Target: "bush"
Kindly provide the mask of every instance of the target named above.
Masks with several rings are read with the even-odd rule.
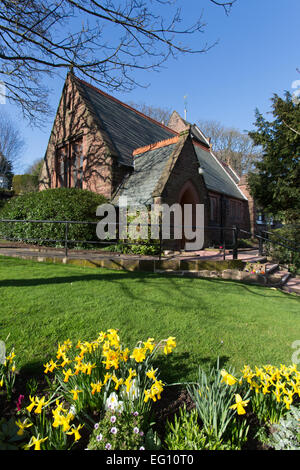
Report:
[[[29,220],[93,221],[97,222],[96,213],[96,208],[100,205],[106,202],[105,198],[101,195],[85,190],[73,188],[59,188],[46,190],[39,192],[33,192],[12,198],[0,211],[0,219]],[[0,227],[0,237],[16,239],[23,241],[38,243],[51,246],[62,245],[65,237],[65,224],[51,223],[21,223],[13,222],[11,223],[2,223]],[[80,224],[69,224],[68,229],[68,239],[88,241],[97,240],[96,235],[96,225]],[[34,239],[39,239],[39,241],[35,242]],[[43,240],[49,240],[44,243]],[[55,240],[61,240],[57,243]]]
[[[289,265],[291,271],[297,272],[297,270],[300,270],[300,253],[295,252],[289,249],[289,247],[294,247],[299,249],[300,243],[300,225],[288,225],[281,228],[273,230],[271,235],[269,235],[269,242],[266,243],[266,250],[268,255],[275,261],[280,264],[284,264]],[[286,245],[287,247],[282,246],[276,243],[276,240],[283,245]]]
[[[13,189],[16,195],[18,195],[34,191],[38,191],[39,180],[37,175],[25,174],[21,175],[14,175],[12,182]]]

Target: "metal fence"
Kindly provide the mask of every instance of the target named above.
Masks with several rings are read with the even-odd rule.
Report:
[[[99,221],[84,221],[62,220],[34,220],[28,219],[24,220],[16,219],[0,219],[0,239],[8,241],[42,244],[59,244],[63,247],[65,255],[67,258],[70,247],[76,245],[93,245],[106,246],[110,245],[137,246],[149,245],[149,241],[124,239],[117,238],[112,240],[106,239],[104,240],[96,239],[96,228],[95,231],[95,239],[91,240],[81,239],[75,239],[70,237],[70,227],[75,224],[84,225],[91,225],[96,227]],[[203,227],[194,226],[192,227],[171,225],[170,229],[171,233],[176,227],[180,227],[182,231],[186,228],[197,229],[203,229],[207,235],[209,232],[208,238],[213,239],[218,239],[219,243],[215,243],[222,254],[225,260],[226,250],[232,250],[233,259],[238,259],[238,253],[239,231],[238,227],[209,226]],[[5,235],[5,230],[1,231],[1,224],[14,224],[58,224],[64,227],[63,237],[59,238],[29,237],[23,236],[21,237]],[[159,229],[159,238],[155,240],[149,240],[157,246],[157,255],[160,259],[165,248],[165,243],[167,240],[163,238],[162,229],[162,224],[155,224]],[[116,221],[116,226],[120,225]],[[144,224],[138,224],[141,226]]]
[[[106,239],[104,240],[96,239],[96,228],[95,231],[95,239],[88,240],[84,239],[75,239],[70,237],[70,227],[73,225],[87,225],[96,226],[102,221],[83,221],[61,220],[38,220],[0,219],[0,239],[9,241],[31,243],[42,244],[59,244],[63,247],[65,256],[68,257],[70,246],[79,245],[85,246],[90,245],[109,246],[113,245],[132,246],[138,246],[149,245],[149,241],[156,245],[158,258],[160,259],[165,248],[165,240],[162,234],[162,223],[156,225],[159,229],[159,238],[155,240],[137,240],[116,238],[112,240]],[[208,239],[218,238],[219,242],[215,244],[223,255],[224,260],[226,256],[226,251],[231,251],[232,259],[238,259],[239,248],[240,239],[256,239],[258,242],[258,247],[259,255],[263,256],[264,252],[264,245],[271,242],[296,253],[300,253],[300,247],[293,241],[267,230],[263,230],[258,233],[252,233],[236,226],[229,227],[219,226],[192,227],[171,225],[170,231],[180,227],[182,231],[186,228],[197,229],[203,229]],[[64,228],[62,238],[24,237],[7,236],[1,229],[1,224],[61,224]],[[116,226],[120,225],[116,221]]]

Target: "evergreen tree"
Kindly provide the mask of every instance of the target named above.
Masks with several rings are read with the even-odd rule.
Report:
[[[299,100],[295,100],[290,93],[286,91],[284,99],[275,94],[271,99],[273,120],[268,121],[256,110],[256,131],[251,131],[249,135],[257,146],[261,146],[263,153],[262,159],[256,163],[256,168],[249,176],[249,184],[252,195],[262,210],[267,213],[288,222],[292,223],[300,219],[300,105]]]

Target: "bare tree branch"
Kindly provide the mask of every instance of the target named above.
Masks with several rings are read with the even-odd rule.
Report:
[[[184,25],[181,9],[176,8],[177,0],[105,0],[28,0],[0,0],[0,78],[6,87],[7,99],[20,105],[25,117],[37,124],[40,117],[42,122],[49,111],[47,100],[48,91],[44,79],[72,67],[79,77],[92,80],[97,84],[109,90],[130,90],[140,83],[136,72],[143,70],[157,70],[171,57],[176,57],[180,54],[205,53],[212,45],[205,44],[196,50],[188,44],[188,39],[192,35],[204,33],[206,26],[201,15],[193,25]],[[224,8],[227,15],[235,1],[202,0]],[[184,37],[187,44],[181,42]]]

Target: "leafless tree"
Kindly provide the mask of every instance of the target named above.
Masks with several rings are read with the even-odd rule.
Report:
[[[201,15],[192,26],[183,26],[181,10],[177,6],[178,0],[88,0],[1,0],[0,5],[0,78],[5,86],[7,99],[20,105],[24,115],[32,122],[37,123],[37,116],[42,120],[49,110],[47,100],[49,91],[45,79],[61,70],[72,67],[79,77],[92,80],[99,86],[112,90],[120,89],[129,90],[140,82],[138,71],[158,69],[169,57],[189,53],[197,53],[206,51],[212,46],[205,44],[196,50],[182,43],[192,35],[205,32],[205,24]],[[229,1],[202,0],[199,10],[208,2],[224,8],[227,15],[235,0]]]
[[[0,176],[6,176],[9,180],[11,179],[13,170],[17,168],[21,160],[22,154],[23,149],[25,144],[20,132],[16,124],[10,119],[8,115],[1,113],[0,116]]]
[[[127,103],[135,109],[155,120],[163,124],[167,125],[172,113],[172,112],[171,108],[167,108],[158,106],[148,105],[144,103],[140,103],[131,102]]]
[[[254,146],[254,143],[247,133],[243,133],[237,129],[223,126],[221,123],[213,120],[204,120],[198,121],[197,125],[210,140],[214,153],[218,158],[231,166],[235,170],[238,175],[247,174],[253,167],[255,162],[261,157],[261,153],[260,149]]]

